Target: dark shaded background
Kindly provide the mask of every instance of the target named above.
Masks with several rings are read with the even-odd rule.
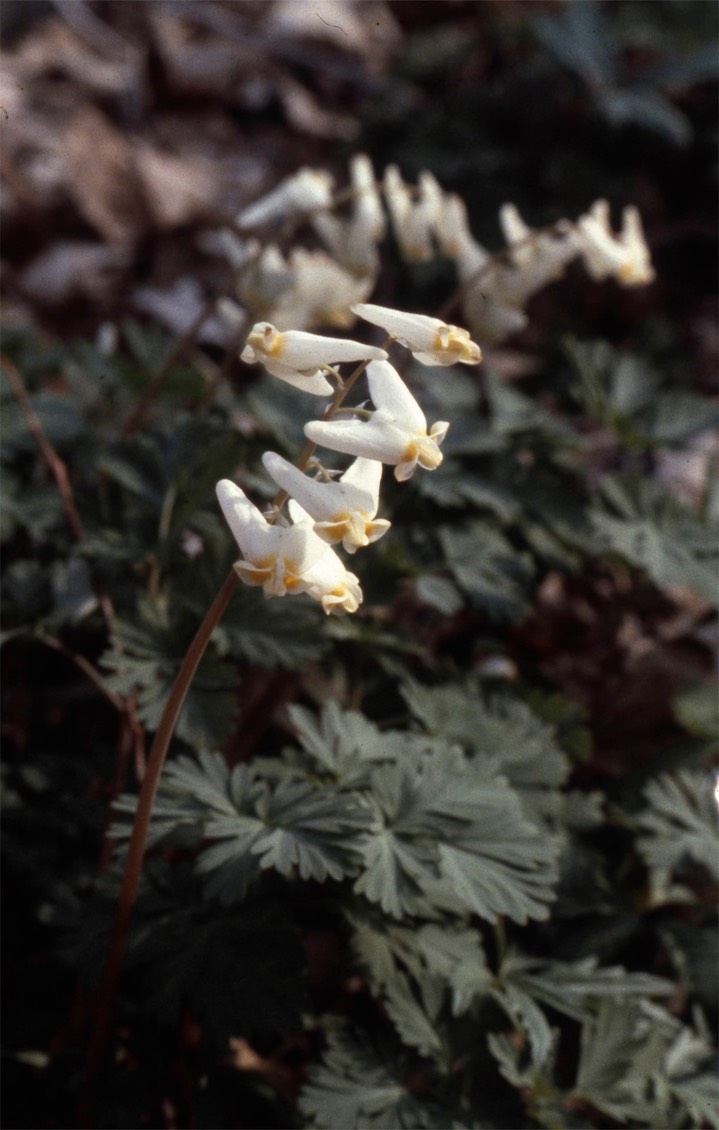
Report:
[[[490,249],[500,245],[497,208],[511,199],[534,226],[581,213],[598,197],[640,206],[659,278],[648,290],[621,293],[612,285],[578,285],[574,271],[535,299],[531,327],[494,357],[507,374],[529,371],[533,355],[567,327],[591,327],[591,334],[665,353],[687,387],[713,396],[717,363],[716,276],[716,5],[686,0],[635,3],[483,2],[316,4],[310,1],[44,3],[4,1],[2,12],[4,51],[2,74],[3,293],[5,326],[34,327],[41,343],[95,335],[129,315],[182,335],[228,272],[217,234],[233,213],[302,165],[329,167],[343,184],[348,155],[368,151],[378,170],[395,161],[410,180],[426,167],[466,200],[474,232]],[[617,592],[611,573],[592,567],[557,591],[542,591],[533,614],[513,631],[516,653],[587,710],[597,752],[593,773],[621,774],[672,729],[667,700],[686,673],[704,674],[710,666],[710,645],[683,629],[696,626],[689,606],[682,616],[649,584]],[[77,794],[86,798],[70,812],[38,808],[29,851],[5,854],[5,1126],[72,1126],[75,1097],[66,1087],[76,1065],[73,1039],[84,1006],[71,970],[54,955],[62,924],[45,922],[43,875],[61,875],[69,860],[95,858],[105,819],[103,785],[90,790],[78,756]],[[29,749],[89,751],[112,774],[111,709],[78,680],[61,654],[8,647],[4,664],[4,736],[11,760]],[[440,305],[451,282],[442,266],[413,272],[395,259],[383,284],[389,295],[413,291],[414,301],[428,310]],[[630,641],[617,641],[617,627],[628,604],[646,636],[665,634],[666,650],[636,678]],[[242,1125],[277,1125],[279,1107],[253,1096]],[[117,1076],[117,1109],[135,1107],[137,1080],[129,1066]],[[200,347],[213,360],[222,356],[222,327],[210,320],[200,335]],[[224,1077],[228,1108],[250,1102],[232,1072]],[[676,474],[674,490],[692,493],[694,468]],[[206,1110],[194,1124],[211,1126],[218,1113]],[[285,1058],[293,1066],[307,1056],[302,1047]],[[245,379],[235,363],[229,378]]]

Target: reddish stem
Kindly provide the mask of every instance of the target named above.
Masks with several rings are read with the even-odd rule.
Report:
[[[166,755],[176,722],[195,673],[214,629],[221,618],[238,583],[238,578],[233,569],[229,574],[205,616],[184,658],[164,709],[149,755],[146,772],[140,790],[137,807],[127,853],[123,878],[104,977],[98,990],[95,1023],[89,1047],[86,1068],[86,1083],[91,1083],[101,1069],[107,1046],[119,979],[127,948],[131,918],[141,875],[152,809]]]

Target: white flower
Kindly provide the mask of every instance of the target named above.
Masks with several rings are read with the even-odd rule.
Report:
[[[426,419],[420,407],[392,365],[385,361],[373,361],[368,365],[367,374],[371,394],[376,410],[367,421],[353,420],[312,421],[305,425],[305,433],[311,441],[333,450],[382,462],[395,467],[394,475],[399,482],[410,479],[417,465],[429,470],[435,469],[443,461],[439,446],[447,432],[449,424],[442,421],[435,423],[428,432]]]
[[[324,542],[320,542],[324,547],[324,552],[307,570],[304,575],[305,591],[313,599],[321,603],[326,614],[335,614],[354,613],[363,601],[363,595],[357,576],[347,570],[338,554]],[[304,529],[312,533],[312,519],[297,502],[291,500],[288,507],[294,529]]]
[[[386,352],[379,348],[348,340],[331,338],[300,331],[281,332],[269,322],[259,322],[253,328],[240,357],[244,362],[261,364],[271,374],[304,391],[323,396],[331,395],[333,390],[331,385],[321,373],[322,367],[344,362],[386,358]]]
[[[430,172],[424,172],[420,175],[418,189],[416,193],[405,184],[397,167],[392,165],[385,170],[384,183],[385,198],[392,220],[394,233],[403,257],[410,262],[421,262],[431,260],[434,255],[432,236],[442,208],[442,191]]]
[[[245,304],[251,309],[255,316],[268,317],[272,314],[282,295],[293,283],[293,272],[279,248],[272,243],[265,247],[257,260],[241,273],[238,284],[238,294]]]
[[[379,539],[390,527],[390,521],[375,518],[378,508],[382,463],[374,460],[358,458],[337,481],[324,482],[311,478],[277,454],[268,452],[263,455],[263,463],[272,477],[309,515],[314,522],[314,532],[329,544],[342,543],[346,551],[350,553]]]
[[[355,217],[369,238],[374,242],[378,242],[384,237],[386,226],[385,217],[370,158],[365,154],[356,154],[350,162],[351,183],[355,192]]]
[[[290,218],[303,213],[331,206],[334,181],[331,175],[324,171],[302,168],[297,173],[283,181],[273,190],[246,208],[237,215],[236,222],[240,228],[250,228],[267,223]]]
[[[243,556],[233,567],[241,579],[250,586],[261,586],[266,597],[278,597],[290,593],[305,592],[315,580],[308,580],[308,572],[328,550],[326,544],[312,532],[311,527],[304,524],[288,527],[270,525],[259,511],[247,498],[242,490],[228,479],[217,483],[216,493],[225,518]]]
[[[535,231],[525,224],[514,204],[506,203],[500,210],[500,223],[508,245],[508,255],[491,259],[477,282],[467,287],[462,299],[462,314],[475,334],[490,342],[497,342],[524,328],[528,321],[524,308],[533,294],[564,273],[567,263],[579,253],[579,242],[575,228],[566,221],[549,231]]]
[[[524,223],[515,205],[507,203],[500,208],[500,224],[510,249],[511,266],[498,265],[486,288],[496,300],[523,306],[535,292],[563,274],[568,262],[578,254],[580,247],[575,228],[565,220],[549,231],[535,231]]]
[[[529,319],[522,309],[507,302],[495,301],[484,284],[469,288],[462,300],[462,314],[475,333],[488,343],[497,343],[525,328]]]
[[[586,266],[592,278],[600,280],[613,275],[621,285],[629,287],[651,283],[655,277],[651,262],[650,252],[646,244],[638,210],[631,206],[625,208],[622,215],[622,228],[618,236],[611,229],[609,203],[600,199],[591,208],[589,212],[578,220],[577,228],[581,241],[581,251]]]
[[[239,272],[244,270],[251,261],[256,258],[260,250],[261,245],[257,239],[240,239],[235,232],[226,229],[219,232],[219,244],[227,257],[233,269]]]
[[[350,310],[351,304],[367,297],[374,287],[374,276],[356,276],[322,251],[309,251],[303,248],[295,248],[290,255],[291,284],[281,293],[276,303],[266,316],[278,329],[312,329],[318,325],[345,329],[356,321]]]
[[[342,265],[361,277],[376,276],[379,263],[376,245],[385,235],[385,217],[375,180],[371,162],[365,154],[357,154],[350,163],[351,181],[354,192],[352,215],[348,221],[326,212],[313,214],[312,225],[331,253]]]
[[[479,346],[472,341],[467,330],[451,325],[446,325],[438,319],[426,315],[403,312],[371,304],[356,304],[351,307],[353,312],[373,324],[379,326],[409,349],[420,363],[427,365],[447,366],[457,363],[476,364],[481,361],[482,354]]]
[[[446,256],[454,261],[462,283],[480,270],[490,258],[489,254],[474,238],[469,227],[465,204],[457,194],[450,194],[443,197],[440,213],[435,222],[435,233],[440,249]]]
[[[532,229],[524,222],[516,206],[512,203],[505,203],[500,209],[499,216],[501,228],[507,244],[514,249],[512,257],[514,263],[520,267],[530,262],[535,252],[528,240],[532,233]],[[514,248],[516,244],[525,245]]]

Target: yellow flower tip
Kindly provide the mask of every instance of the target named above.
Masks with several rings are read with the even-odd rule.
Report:
[[[278,357],[281,355],[283,346],[283,334],[268,322],[261,326],[256,326],[250,334],[247,340],[247,345],[262,355]]]
[[[404,249],[404,255],[406,260],[411,263],[423,263],[429,261],[432,256],[431,250],[425,245],[416,244],[418,245],[407,245]]]
[[[242,581],[249,586],[264,586],[271,576],[273,569],[266,567],[262,568],[243,560],[239,560],[233,564],[234,570]]]
[[[336,309],[327,309],[324,320],[328,326],[338,329],[350,329],[355,324],[356,318],[347,310],[340,307]]]
[[[443,455],[435,441],[428,437],[426,442],[418,445],[418,450],[417,461],[422,468],[426,470],[434,470],[443,462]]]
[[[620,267],[617,273],[617,278],[621,285],[632,287],[635,286],[645,285],[652,282],[655,277],[653,270],[642,267],[632,262],[628,262]]]
[[[304,583],[298,571],[298,567],[295,562],[276,557],[267,557],[254,562],[243,560],[236,562],[233,567],[237,574],[244,583],[250,586],[262,586],[267,597],[279,597],[289,593],[301,591]]]
[[[348,534],[350,528],[349,523],[349,515],[343,514],[339,514],[331,521],[324,521],[316,522],[314,526],[314,530],[316,534],[329,544],[335,544],[343,540]]]
[[[482,359],[482,353],[480,347],[472,341],[469,333],[466,329],[452,325],[447,325],[439,328],[435,337],[433,348],[438,351],[455,354],[459,362],[467,364],[478,364]]]
[[[328,615],[332,613],[341,615],[347,613],[352,614],[358,610],[360,602],[349,586],[342,584],[323,595],[321,602],[324,611]]]
[[[406,446],[401,462],[404,463],[408,463],[416,461],[418,456],[418,445],[416,439],[411,439]]]

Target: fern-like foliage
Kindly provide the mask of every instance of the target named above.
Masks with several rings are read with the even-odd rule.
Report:
[[[635,817],[638,833],[637,848],[649,868],[676,872],[688,862],[702,865],[714,878],[719,878],[719,825],[715,795],[715,784],[710,775],[699,771],[683,770],[673,774],[664,774],[649,783],[645,789],[647,807]]]
[[[470,760],[457,748],[438,739],[401,731],[381,731],[351,711],[346,718],[333,706],[318,726],[299,710],[293,712],[304,747],[306,769],[298,763],[290,778],[263,779],[261,764],[256,770],[240,765],[230,772],[217,754],[202,754],[198,763],[184,757],[169,766],[153,816],[153,837],[157,840],[190,829],[205,845],[196,865],[208,879],[208,890],[228,902],[244,897],[249,883],[266,869],[317,881],[355,877],[354,890],[395,918],[408,914],[426,915],[441,907],[459,914],[474,913],[494,922],[501,913],[519,922],[546,917],[556,877],[557,843],[546,831],[529,820],[517,794],[491,761]],[[313,779],[312,762],[327,775],[321,787]]]

